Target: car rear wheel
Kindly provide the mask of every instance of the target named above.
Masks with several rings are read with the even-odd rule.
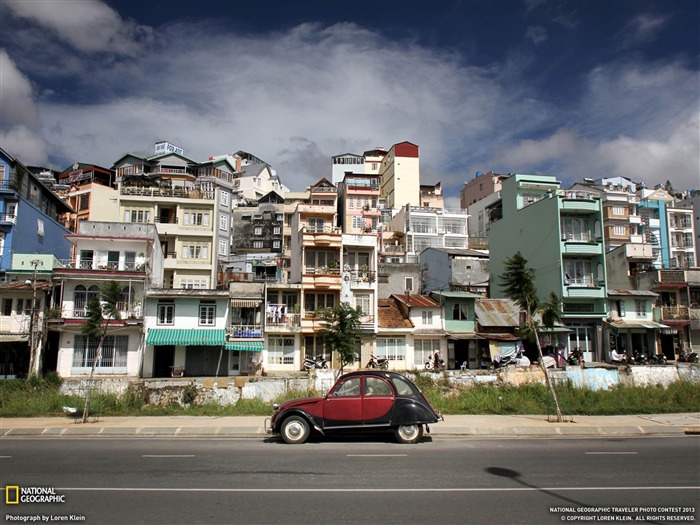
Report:
[[[310,432],[310,428],[308,423],[302,416],[290,416],[283,422],[280,433],[285,442],[289,444],[299,444],[303,443],[308,439]]]
[[[398,426],[395,430],[395,435],[397,439],[400,443],[409,444],[417,443],[421,439],[423,435],[423,426],[418,424],[411,424],[409,425],[402,425]]]

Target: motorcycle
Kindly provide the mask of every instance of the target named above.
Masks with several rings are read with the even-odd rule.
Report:
[[[389,360],[386,358],[378,358],[372,354],[365,368],[377,368],[383,370],[387,370],[389,367]]]
[[[576,347],[570,354],[567,359],[567,364],[572,366],[583,365],[584,363],[583,353],[580,348]]]
[[[678,362],[697,363],[699,362],[699,357],[696,352],[692,352],[687,348],[682,351],[679,351],[678,358]]]
[[[435,370],[437,371],[442,370],[446,367],[445,366],[444,360],[440,359],[435,364],[435,359],[431,359],[425,363],[425,369],[428,370]]]
[[[626,366],[631,363],[626,353],[619,354],[613,350],[610,362],[611,364],[619,366]]]
[[[650,355],[649,360],[650,364],[654,364],[663,365],[667,364],[667,359],[663,353],[659,353],[661,354]]]
[[[313,359],[309,356],[305,357],[303,366],[304,370],[319,369],[327,369],[328,365],[324,355],[323,354],[315,356]]]
[[[516,354],[506,356],[497,356],[497,358],[493,360],[489,359],[485,359],[481,361],[480,366],[491,371],[492,371],[498,368],[503,368],[509,365],[516,365]]]
[[[632,357],[630,361],[631,361],[632,364],[640,365],[644,365],[649,364],[649,360],[647,356],[644,352],[637,350],[635,350]]]

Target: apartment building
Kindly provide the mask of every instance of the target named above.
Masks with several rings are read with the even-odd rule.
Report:
[[[567,337],[562,341],[570,351],[580,347],[587,362],[603,359],[602,323],[607,314],[607,296],[604,241],[602,235],[603,222],[601,197],[599,193],[580,190],[563,190],[555,177],[515,174],[503,181],[501,207],[502,217],[491,224],[489,235],[491,286],[491,298],[505,298],[497,277],[503,274],[506,260],[519,251],[528,262],[528,266],[535,270],[537,291],[542,301],[553,292],[560,298]]]
[[[78,231],[79,223],[84,220],[103,221],[112,221],[119,220],[117,215],[115,174],[113,170],[100,166],[88,163],[76,162],[57,175],[57,188],[56,193],[71,207],[73,211],[62,214],[60,219],[65,227],[69,229],[74,233]]]
[[[379,166],[379,173],[381,177],[381,197],[386,199],[388,208],[397,209],[407,205],[420,206],[420,180],[419,149],[417,145],[406,141],[393,145],[383,157]]]

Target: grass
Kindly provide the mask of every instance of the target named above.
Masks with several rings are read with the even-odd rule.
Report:
[[[601,415],[700,412],[700,388],[694,383],[679,381],[667,386],[621,386],[605,391],[595,391],[573,387],[569,384],[557,385],[556,390],[562,412],[568,415]],[[522,415],[552,413],[553,407],[547,387],[538,384],[515,386],[487,384],[468,387],[450,384],[447,380],[437,380],[418,374],[414,380],[435,408],[446,414],[471,414]],[[258,416],[271,414],[273,403],[255,399],[242,399],[234,406],[223,406],[216,403],[162,406],[145,405],[137,393],[129,392],[123,395],[95,393],[91,396],[91,413],[101,416],[157,416],[180,415],[205,416]],[[56,373],[43,378],[0,382],[0,417],[24,417],[63,416],[63,406],[83,407],[84,399],[80,396],[60,394],[60,380]],[[320,395],[314,391],[288,391],[274,402]]]

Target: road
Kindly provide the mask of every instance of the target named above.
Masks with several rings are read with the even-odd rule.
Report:
[[[628,517],[651,523],[669,522],[667,518],[699,521],[700,481],[700,437],[605,439],[434,439],[413,446],[396,444],[390,438],[336,439],[291,446],[274,439],[131,439],[7,438],[0,440],[0,479],[3,486],[50,488],[66,502],[4,504],[1,522],[11,523],[22,515],[55,520],[77,518],[92,524],[164,524],[225,523],[248,524],[382,523],[497,524],[619,521]],[[10,500],[19,494],[10,489]]]

